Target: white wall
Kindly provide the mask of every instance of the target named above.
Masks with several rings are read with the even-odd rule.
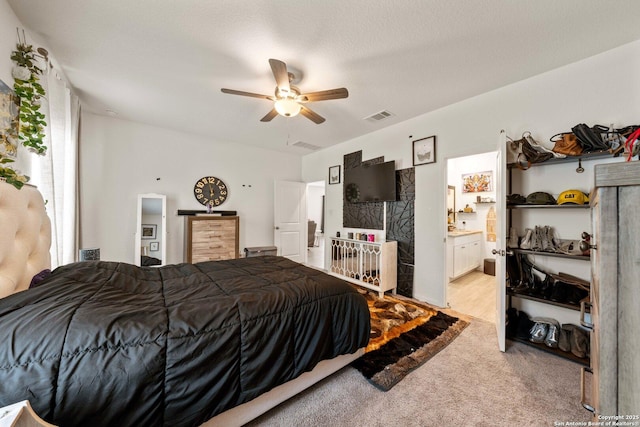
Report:
[[[372,133],[306,156],[302,160],[303,181],[309,182],[324,179],[330,166],[343,163],[343,155],[359,150],[363,150],[363,160],[382,155],[387,160],[395,160],[398,169],[412,166],[411,140],[437,134],[437,162],[416,167],[414,296],[440,306],[445,305],[445,278],[446,190],[445,159],[496,150],[500,130],[505,129],[508,135],[518,136],[528,129],[537,139],[546,140],[559,131],[568,130],[578,122],[625,125],[637,123],[640,111],[640,40],[604,53],[446,107],[378,131],[372,123]],[[325,230],[328,236],[342,229],[342,184],[327,186]]]
[[[134,239],[136,223],[137,195],[141,193],[158,193],[167,195],[167,263],[183,262],[183,217],[177,216],[177,209],[204,209],[193,196],[193,186],[200,177],[212,175],[222,179],[230,189],[228,200],[219,209],[237,211],[240,218],[240,252],[246,247],[273,245],[273,192],[274,180],[301,181],[301,160],[299,156],[209,140],[203,137],[92,114],[84,113],[82,117],[80,157],[81,167],[81,247],[100,247],[102,260],[132,262],[134,257]]]

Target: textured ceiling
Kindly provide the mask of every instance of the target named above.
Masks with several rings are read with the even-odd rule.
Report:
[[[84,109],[102,115],[113,109],[119,118],[206,136],[212,139],[306,154],[308,150],[288,145],[300,141],[324,148],[482,93],[640,39],[640,0],[393,0],[53,0],[7,0],[26,29],[49,49],[80,97]],[[302,116],[287,118],[277,116],[270,124],[259,121],[272,107],[269,100],[221,94],[221,87],[272,95],[276,85],[267,59],[281,59],[298,75],[297,85],[304,93],[346,86],[350,98],[308,104],[327,121],[319,126]],[[395,115],[378,123],[363,118],[386,109]]]

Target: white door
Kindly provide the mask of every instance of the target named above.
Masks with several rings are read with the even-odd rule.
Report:
[[[306,200],[306,184],[300,182],[280,181],[276,181],[274,191],[274,206],[275,210],[274,215],[274,243],[278,250],[278,254],[300,263],[306,262],[307,237]]]
[[[495,272],[496,274],[496,326],[498,339],[499,349],[504,352],[506,348],[505,337],[506,322],[505,318],[506,308],[506,279],[505,275],[506,251],[506,174],[506,132],[502,129],[499,139],[496,160],[496,225],[496,248],[493,252],[496,256]]]

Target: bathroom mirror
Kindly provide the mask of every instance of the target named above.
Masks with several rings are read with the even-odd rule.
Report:
[[[166,196],[158,194],[138,194],[137,213],[137,222],[135,240],[135,255],[134,264],[140,266],[158,266],[167,264],[166,259]]]

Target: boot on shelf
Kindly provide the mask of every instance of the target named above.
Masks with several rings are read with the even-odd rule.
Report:
[[[533,230],[532,237],[532,241],[530,249],[534,251],[538,251],[542,250],[541,228],[539,226],[535,226],[535,229]]]
[[[507,244],[508,248],[518,248],[518,240],[519,240],[517,232],[515,228],[511,226],[510,231],[510,235]]]
[[[532,240],[533,230],[527,228],[525,231],[525,235],[520,243],[520,247],[521,249],[530,250],[532,246]]]
[[[587,332],[578,326],[573,329],[571,336],[571,353],[580,358],[584,358],[589,357],[589,337]]]
[[[548,226],[545,226],[540,228],[541,247],[542,251],[547,252],[554,252],[555,248],[553,247],[552,238],[552,228]]]

